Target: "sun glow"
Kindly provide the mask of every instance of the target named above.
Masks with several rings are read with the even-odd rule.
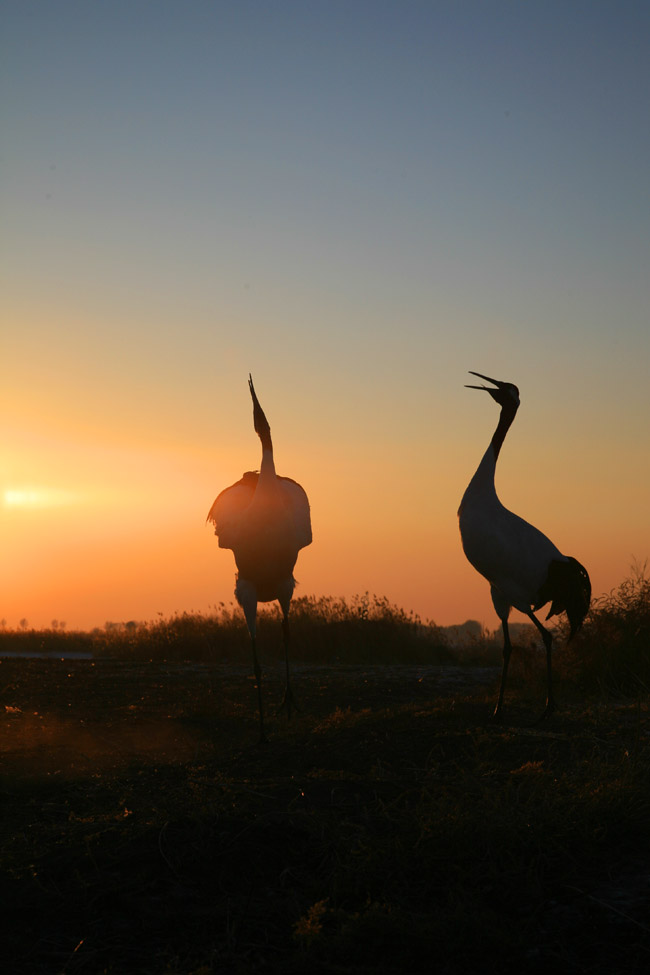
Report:
[[[61,489],[37,487],[7,488],[3,495],[3,503],[5,508],[44,508],[65,506],[77,503],[80,499],[79,495],[71,491]]]

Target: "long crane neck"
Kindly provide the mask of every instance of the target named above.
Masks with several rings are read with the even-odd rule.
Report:
[[[476,505],[482,512],[494,505],[500,506],[495,486],[495,472],[497,460],[506,435],[516,415],[518,403],[513,402],[502,405],[499,421],[489,444],[463,496],[458,513],[461,518],[472,508],[476,511]]]
[[[491,445],[493,449],[495,464],[498,457],[506,435],[516,415],[518,405],[512,404],[502,406],[498,424],[491,440]]]
[[[497,459],[507,433],[515,417],[517,406],[513,404],[502,407],[498,423],[492,438],[467,488],[461,506],[461,510],[467,499],[472,497],[484,499],[488,497],[496,499],[495,480],[495,472]]]
[[[262,458],[260,468],[260,478],[259,485],[266,485],[276,480],[276,474],[273,453],[273,449],[270,428],[263,413],[260,408],[261,419],[256,412],[255,423],[255,427],[262,445]]]
[[[268,439],[262,439],[262,458],[260,468],[260,483],[265,482],[269,479],[275,479],[276,475],[273,453],[273,449],[270,434]]]
[[[263,410],[256,395],[251,379],[249,379],[249,386],[253,402],[253,410],[254,428],[260,439],[262,446],[262,459],[260,469],[260,484],[264,484],[269,481],[274,480],[276,475],[273,454],[273,449],[270,426]]]

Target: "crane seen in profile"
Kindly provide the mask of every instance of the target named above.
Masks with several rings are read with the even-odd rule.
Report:
[[[546,619],[565,611],[570,625],[570,640],[576,634],[589,610],[591,586],[587,571],[575,558],[564,555],[541,531],[501,505],[495,489],[495,467],[502,445],[520,404],[518,387],[510,383],[496,380],[475,372],[470,373],[497,387],[467,386],[487,391],[501,407],[498,424],[488,447],[463,496],[458,512],[460,532],[465,555],[477,571],[490,582],[492,602],[503,628],[503,666],[499,693],[494,713],[495,719],[500,717],[512,647],[508,627],[509,614],[513,607],[528,616],[541,635],[546,650],[547,668],[547,702],[540,721],[556,709],[552,684],[552,633],[535,617],[535,612],[550,601],[551,605]]]

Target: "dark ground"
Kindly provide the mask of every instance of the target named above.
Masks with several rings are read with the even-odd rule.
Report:
[[[488,720],[498,677],[492,669],[413,667],[294,668],[294,688],[301,710],[290,722],[274,712],[282,697],[281,667],[266,672],[270,743],[257,744],[256,695],[248,669],[191,664],[14,660],[0,661],[3,719],[0,749],[2,764],[2,951],[6,972],[40,975],[115,973],[237,973],[504,972],[644,973],[650,969],[650,718],[647,701],[583,701],[560,687],[561,710],[542,726],[532,724],[543,708],[543,689],[511,685],[503,724]]]

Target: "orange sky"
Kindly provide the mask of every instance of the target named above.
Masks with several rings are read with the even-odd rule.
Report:
[[[39,628],[56,619],[72,627],[90,628],[110,620],[145,620],[186,610],[208,611],[216,602],[232,600],[234,561],[231,552],[220,550],[205,517],[215,495],[244,471],[259,466],[260,453],[244,378],[238,387],[239,415],[233,410],[226,446],[169,444],[152,449],[125,436],[125,445],[63,436],[47,423],[39,434],[25,428],[9,444],[9,470],[0,517],[6,556],[2,564],[3,616],[11,627],[23,618]],[[297,478],[308,491],[312,507],[314,544],[301,552],[296,570],[298,593],[348,595],[368,590],[444,625],[475,617],[490,626],[496,626],[487,585],[465,561],[458,534],[456,508],[465,484],[481,456],[498,418],[498,407],[490,400],[457,384],[458,443],[447,442],[439,424],[432,424],[431,440],[382,445],[375,433],[357,444],[343,434],[340,444],[295,442],[283,422],[273,423],[273,388],[257,379],[258,392],[272,424],[278,471]],[[638,529],[646,501],[647,459],[639,459],[636,471],[627,459],[630,478],[622,483],[613,466],[601,471],[597,485],[589,478],[600,465],[599,450],[585,447],[578,463],[569,451],[549,444],[542,465],[526,447],[524,426],[536,428],[527,402],[516,419],[499,461],[498,485],[503,501],[544,529],[567,554],[576,554],[589,568],[596,594],[608,590],[624,578],[634,557],[645,559],[648,537]],[[573,463],[572,477],[563,473]]]
[[[165,5],[159,16],[146,4],[41,5],[35,18],[28,3],[3,9],[3,250],[0,265],[0,619],[41,627],[62,619],[70,629],[199,609],[232,599],[234,562],[204,523],[214,496],[261,460],[246,382],[250,371],[273,431],[278,471],[302,483],[311,501],[314,543],[298,557],[298,593],[348,596],[369,591],[444,625],[472,618],[496,626],[487,585],[467,563],[461,550],[455,510],[498,422],[498,407],[484,394],[462,388],[472,369],[519,385],[522,406],[500,456],[496,483],[503,503],[545,531],[561,550],[587,565],[596,595],[612,588],[650,554],[650,414],[648,396],[650,278],[646,8],[563,9],[560,32],[554,4],[521,6],[461,5],[387,5],[382,18],[365,1],[352,5],[264,5],[252,18],[241,3],[223,17],[217,4]]]

